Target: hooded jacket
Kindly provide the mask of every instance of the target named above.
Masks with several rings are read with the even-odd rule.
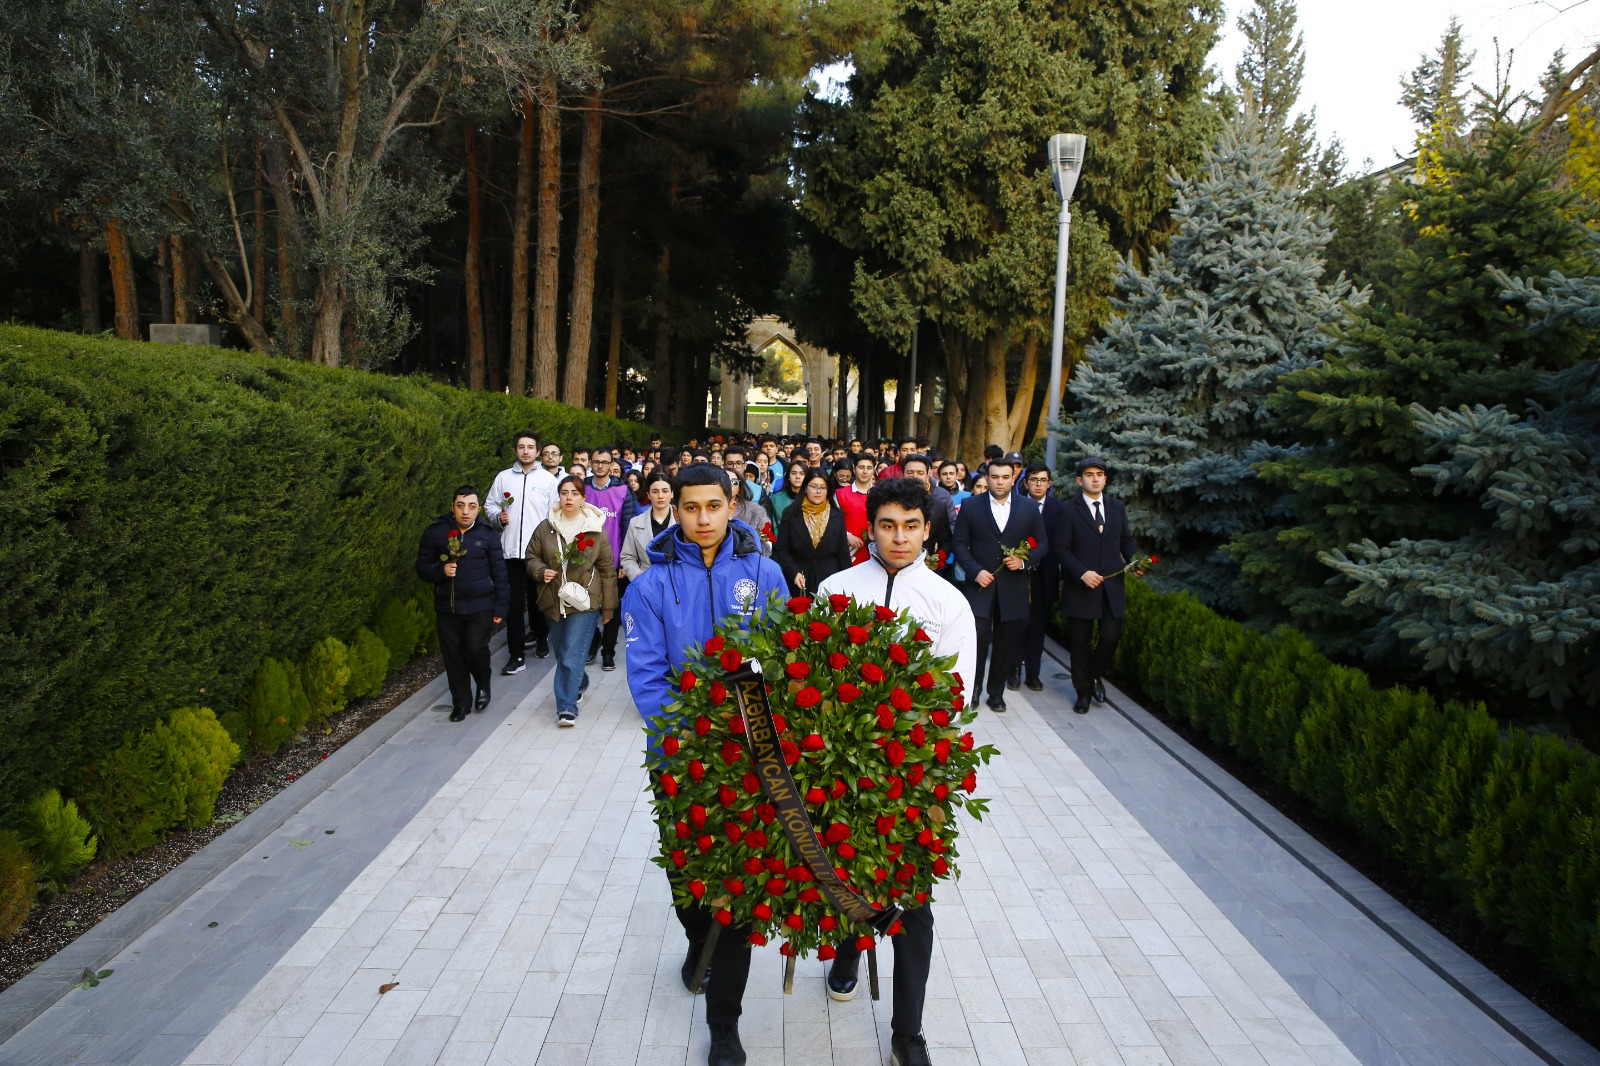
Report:
[[[728,533],[708,570],[699,547],[683,537],[681,527],[674,526],[653,539],[647,552],[652,564],[630,583],[622,601],[629,687],[642,718],[649,724],[663,714],[674,699],[669,673],[686,661],[689,650],[698,648],[713,636],[715,624],[732,614],[745,624],[765,611],[772,597],[787,598],[787,585],[777,564],[761,553],[759,534],[743,523],[731,519]]]
[[[593,536],[594,542],[581,555],[581,560],[563,567],[562,558],[570,543],[556,525],[560,507],[552,509],[551,516],[540,523],[526,546],[525,563],[530,582],[536,589],[535,606],[552,622],[574,612],[563,610],[559,600],[559,589],[564,582],[571,581],[583,585],[589,593],[591,608],[609,617],[617,608],[617,589],[612,547],[605,529],[605,512],[585,501],[576,519],[567,527]],[[542,579],[545,569],[554,570],[558,576],[548,583]]]
[[[491,528],[500,531],[503,555],[507,559],[524,560],[524,549],[535,528],[549,513],[556,500],[558,477],[539,464],[525,472],[518,463],[497,474],[483,503],[483,517]],[[502,506],[502,502],[508,493],[514,500],[509,507]],[[502,512],[509,517],[502,526]]]

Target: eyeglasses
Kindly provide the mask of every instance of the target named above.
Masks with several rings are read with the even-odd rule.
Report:
[[[1026,480],[1030,483],[1045,484],[1049,484],[1051,480],[1050,476],[1041,474],[1028,477]]]

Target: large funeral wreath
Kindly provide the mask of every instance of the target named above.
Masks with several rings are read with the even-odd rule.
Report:
[[[663,754],[650,765],[663,844],[655,862],[672,874],[676,904],[706,903],[720,924],[749,926],[754,945],[779,935],[783,954],[833,958],[836,944],[853,940],[864,950],[874,945],[874,929],[837,911],[791,842],[757,771],[748,732],[728,676],[755,660],[765,678],[774,734],[817,839],[840,881],[877,908],[923,906],[938,881],[956,874],[958,807],[981,819],[987,802],[974,796],[978,767],[998,752],[963,729],[975,719],[952,672],[954,657],[934,658],[930,639],[909,615],[837,595],[819,601],[799,596],[774,607],[744,630],[737,621],[725,621],[674,677],[676,701],[656,722],[652,738]]]

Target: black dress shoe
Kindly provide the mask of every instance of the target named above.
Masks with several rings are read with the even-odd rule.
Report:
[[[697,986],[693,983],[696,969],[699,963],[704,946],[704,941],[690,940],[686,957],[681,969],[681,976],[684,987],[693,994],[698,995],[704,992],[709,983],[710,971],[709,966],[704,980]]]
[[[479,690],[474,703],[474,707],[475,711],[482,712],[489,704],[491,697],[489,690]]]
[[[931,1066],[931,1061],[925,1040],[922,1036],[908,1037],[895,1033],[891,1040],[891,1066]]]
[[[1005,702],[1002,698],[990,698],[987,702],[987,706],[991,711],[998,712],[1005,712],[1007,708]]]
[[[1026,688],[1032,691],[1044,691],[1044,686],[1041,680],[1037,678],[1029,678],[1024,683]]]
[[[851,951],[837,955],[830,968],[826,982],[827,996],[833,1000],[843,1002],[852,1000],[858,984],[859,952]]]
[[[459,708],[453,708],[449,716],[450,722],[457,722],[464,721],[467,716],[466,710]]]
[[[1010,673],[1007,679],[1007,688],[1013,691],[1018,690],[1021,686],[1022,679],[1020,667]]]
[[[747,1058],[739,1038],[737,1022],[710,1023],[711,1042],[707,1062],[708,1066],[745,1066]]]
[[[1093,697],[1095,701],[1103,704],[1107,702],[1108,698],[1103,680],[1097,678],[1094,683],[1093,688]]]
[[[1074,712],[1081,714],[1085,714],[1089,712],[1091,699],[1088,693],[1080,693],[1075,700],[1073,707]]]

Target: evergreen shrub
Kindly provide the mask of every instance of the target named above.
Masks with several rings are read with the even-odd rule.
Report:
[[[12,831],[0,831],[0,937],[7,938],[13,936],[26,918],[31,908],[36,889],[35,868],[18,834]]]
[[[56,789],[46,789],[25,806],[22,827],[24,843],[37,868],[37,880],[49,891],[59,891],[71,877],[94,858],[98,846],[90,825],[79,813],[76,804],[70,799],[64,799]]]
[[[95,819],[74,783],[87,764],[105,765],[127,734],[143,735],[171,708],[204,701],[227,713],[242,709],[263,655],[296,663],[314,641],[368,623],[386,600],[411,594],[417,541],[428,520],[447,511],[450,490],[464,482],[485,486],[509,461],[511,433],[529,426],[568,448],[580,441],[648,438],[648,427],[553,403],[208,347],[163,346],[4,325],[0,327],[0,514],[9,529],[29,531],[0,545],[0,767],[0,824],[14,824],[21,805],[47,787],[63,788]],[[411,654],[390,644],[396,663]]]
[[[240,755],[240,748],[208,708],[183,707],[141,734],[130,735],[121,746],[89,766],[81,797],[83,809],[108,855],[119,856],[149,846],[177,827],[197,828],[210,822],[224,779]]]
[[[344,708],[347,703],[346,689],[351,673],[348,648],[340,641],[331,635],[312,645],[299,663],[299,674],[307,698],[310,704],[310,722],[321,723]]]
[[[1600,757],[1558,738],[1500,729],[1480,704],[1438,703],[1430,694],[1402,687],[1378,688],[1359,670],[1331,663],[1291,628],[1264,633],[1213,613],[1188,594],[1159,594],[1134,581],[1115,667],[1173,714],[1240,753],[1273,781],[1293,790],[1331,820],[1350,827],[1401,863],[1430,895],[1476,916],[1491,932],[1541,958],[1587,1005],[1600,1009]]]
[[[236,742],[257,754],[273,754],[305,725],[295,699],[289,669],[277,659],[268,656],[256,671],[242,711],[223,716],[222,722]],[[245,728],[242,738],[229,724],[236,714],[242,717]]]
[[[419,635],[415,618],[403,600],[396,598],[386,602],[376,617],[373,627],[376,634],[390,652],[390,665],[395,668],[409,661],[417,649]]]
[[[353,700],[378,695],[382,689],[391,659],[391,653],[386,644],[368,626],[361,626],[357,631],[350,645],[350,675],[346,687],[346,695]]]
[[[410,615],[416,639],[412,655],[420,655],[430,654],[438,650],[438,643],[434,594],[432,588],[424,588],[416,592],[406,603],[406,609]]]

